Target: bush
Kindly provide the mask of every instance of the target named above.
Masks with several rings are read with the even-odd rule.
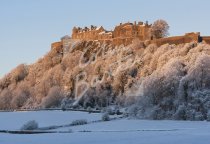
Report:
[[[102,121],[110,121],[110,118],[108,113],[104,113],[102,116]]]
[[[30,121],[29,121],[22,126],[21,129],[22,130],[34,130],[38,129],[38,123],[34,120]]]
[[[79,119],[81,120],[76,120],[72,121],[71,125],[74,126],[79,125],[83,125],[87,124],[87,120],[85,119]]]

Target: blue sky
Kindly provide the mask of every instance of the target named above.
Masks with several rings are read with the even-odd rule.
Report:
[[[210,35],[210,22],[209,18],[210,10],[210,0],[204,0],[200,1],[196,0],[102,0],[27,0],[0,0],[0,77],[1,77],[19,64],[24,63],[29,64],[33,63],[48,52],[50,49],[50,44],[55,41],[58,41],[62,36],[71,34],[71,30],[73,26],[103,25],[107,29],[111,29],[121,22],[145,21],[147,20],[151,23],[158,19],[164,19],[170,24],[170,35],[181,35],[187,32],[201,32],[202,35]]]

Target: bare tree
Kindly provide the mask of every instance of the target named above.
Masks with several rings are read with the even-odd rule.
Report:
[[[167,22],[165,20],[159,19],[160,20],[156,20],[153,24],[151,30],[151,35],[155,38],[160,38],[167,37],[169,35],[168,30],[169,30],[169,26]]]

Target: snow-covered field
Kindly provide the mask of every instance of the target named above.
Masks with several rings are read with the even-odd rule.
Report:
[[[0,130],[4,129],[7,130],[16,130],[21,128],[22,125],[31,120],[33,120],[37,121],[40,127],[43,127],[55,125],[69,124],[74,120],[82,119],[86,119],[88,121],[98,120],[101,119],[101,114],[94,113],[90,114],[86,112],[65,111],[39,111],[35,112],[29,111],[31,112],[1,112],[0,115]]]
[[[210,122],[202,121],[169,121],[135,120],[121,119],[105,122],[100,122],[79,126],[71,127],[67,127],[56,129],[56,131],[69,131],[71,128],[72,132],[70,133],[63,133],[41,134],[34,134],[30,135],[22,134],[8,134],[0,133],[0,144],[67,144],[132,144],[197,144],[210,144]],[[78,119],[87,119],[88,121],[99,120],[101,119],[101,114],[90,114],[83,112],[73,112],[51,111],[41,111],[37,112],[4,112],[0,113],[0,130],[4,129],[15,130],[19,129],[24,123],[30,120],[36,120],[39,124],[40,127],[44,126],[57,125],[68,124],[72,121]]]

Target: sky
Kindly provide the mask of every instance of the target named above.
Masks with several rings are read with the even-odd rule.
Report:
[[[151,23],[158,19],[163,19],[167,21],[170,27],[170,36],[179,35],[189,32],[201,32],[201,35],[210,35],[210,22],[209,18],[210,10],[210,1],[208,0],[150,0],[0,0],[0,78],[10,71],[18,65],[23,63],[28,64],[32,64],[42,57],[50,50],[50,46],[52,42],[59,41],[62,36],[67,35],[71,35],[71,31],[74,26],[81,26],[79,27],[94,25],[98,26],[103,25],[106,30],[113,30],[115,26],[122,22],[147,21]]]

